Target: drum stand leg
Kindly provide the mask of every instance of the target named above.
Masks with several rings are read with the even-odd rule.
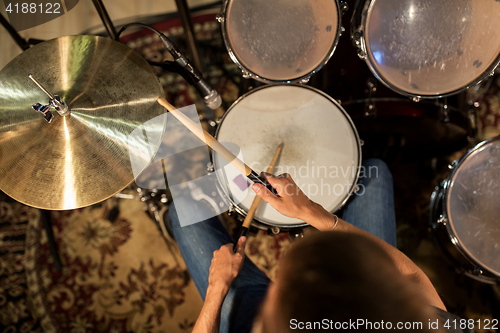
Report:
[[[175,0],[176,4],[179,14],[180,20],[183,26],[186,37],[187,44],[189,52],[193,58],[194,65],[203,73],[204,71],[204,67],[202,64],[201,59],[199,55],[196,38],[195,37],[193,25],[191,16],[189,8],[186,0]]]
[[[47,235],[50,250],[52,254],[54,263],[54,267],[55,271],[61,271],[62,267],[62,264],[57,250],[57,246],[55,240],[53,232],[51,220],[50,211],[40,209],[40,213],[42,222]]]
[[[28,42],[20,36],[17,32],[4,17],[0,13],[0,22],[5,28],[9,33],[14,40],[19,46],[23,51],[24,51],[30,48],[30,46]]]
[[[93,3],[107,31],[110,38],[114,40],[116,37],[117,33],[113,24],[101,0],[92,0]]]

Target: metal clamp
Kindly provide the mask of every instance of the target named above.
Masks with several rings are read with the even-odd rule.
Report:
[[[46,121],[49,123],[53,120],[53,115],[50,111],[50,107],[54,107],[57,112],[62,116],[66,116],[70,114],[70,110],[66,103],[62,101],[60,97],[51,93],[46,89],[34,78],[32,74],[29,74],[28,77],[48,96],[50,100],[48,105],[44,105],[41,103],[37,103],[31,106],[34,110],[42,112]]]

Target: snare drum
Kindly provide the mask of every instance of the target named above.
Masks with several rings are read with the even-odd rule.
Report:
[[[223,12],[218,17],[218,21],[222,23],[222,31],[225,44],[231,58],[241,69],[245,78],[253,78],[263,82],[272,83],[307,82],[310,76],[327,63],[334,51],[341,33],[343,29],[341,25],[341,12],[347,8],[345,4],[340,5],[337,0],[225,0],[222,8]]]
[[[466,0],[443,1],[427,0],[367,0],[359,1],[360,5],[356,9],[351,26],[351,36],[358,48],[358,55],[365,60],[373,74],[390,88],[404,95],[427,98],[439,97],[454,94],[478,83],[495,70],[500,61],[500,1]]]
[[[238,145],[241,159],[257,172],[266,170],[279,144],[285,143],[274,174],[289,173],[306,195],[329,211],[334,212],[341,208],[353,192],[357,182],[361,161],[361,147],[358,134],[349,116],[335,100],[315,88],[293,84],[264,86],[252,90],[238,99],[225,113],[216,132],[216,139],[227,147]],[[253,201],[255,194],[239,171],[214,152],[213,159],[216,176],[220,184],[232,202],[236,211],[243,215],[247,213]],[[303,221],[284,216],[262,201],[253,218],[266,226],[288,229],[307,226]]]
[[[437,187],[431,198],[430,210],[431,226],[435,233],[437,243],[444,253],[461,272],[483,282],[496,283],[500,282],[500,136],[481,143],[471,150],[459,161],[452,165],[453,170],[448,178]]]

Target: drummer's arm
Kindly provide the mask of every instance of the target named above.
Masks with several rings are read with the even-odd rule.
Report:
[[[275,196],[263,186],[255,183],[252,188],[268,203],[285,216],[302,220],[308,223],[320,231],[331,231],[335,224],[335,217],[320,205],[310,200],[299,188],[288,174],[277,176],[267,175],[267,180],[276,190],[280,197]],[[410,280],[414,282],[421,288],[421,292],[427,295],[431,305],[446,310],[445,306],[436,291],[429,279],[422,270],[400,251],[394,247],[380,239],[344,221],[339,218],[335,230],[360,234],[370,238],[380,245],[395,262],[400,272]]]
[[[244,250],[246,242],[246,237],[241,237],[238,241],[237,248],[237,252],[233,254],[233,243],[224,245],[218,250],[214,251],[209,273],[209,282],[203,307],[193,329],[192,333],[218,333],[220,325],[222,305],[232,283],[241,271],[244,260]]]

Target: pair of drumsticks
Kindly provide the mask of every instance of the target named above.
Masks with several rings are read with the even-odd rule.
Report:
[[[214,138],[188,117],[179,111],[162,97],[157,99],[158,103],[166,109],[178,120],[195,135],[213,149],[245,175],[254,183],[260,183],[270,190],[273,194],[277,195],[275,189],[264,179],[259,177],[259,175]],[[233,250],[236,253],[236,245],[240,237],[245,236],[247,232],[256,210],[260,202],[260,197],[256,196],[243,223],[242,227],[234,245]],[[269,173],[273,172],[283,146],[281,143],[278,147],[270,165],[266,171]]]

